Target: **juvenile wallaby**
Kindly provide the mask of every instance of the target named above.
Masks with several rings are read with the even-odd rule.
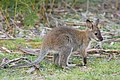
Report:
[[[80,30],[68,27],[59,27],[55,28],[48,33],[45,37],[41,46],[41,51],[37,59],[33,62],[29,64],[24,65],[21,67],[26,67],[35,65],[40,63],[48,53],[48,51],[53,50],[58,52],[58,56],[56,57],[58,57],[55,61],[56,64],[64,68],[65,67],[69,67],[68,61],[71,53],[74,51],[79,50],[80,53],[83,59],[83,65],[86,65],[87,61],[86,59],[87,55],[86,50],[88,46],[90,41],[92,40],[90,39],[94,39],[98,41],[102,41],[103,40],[103,36],[102,38],[101,33],[98,27],[97,28],[99,21],[99,20],[98,18],[94,24],[89,20],[86,20],[86,23],[89,29],[87,30]]]

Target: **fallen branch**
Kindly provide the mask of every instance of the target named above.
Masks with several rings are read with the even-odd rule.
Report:
[[[105,55],[108,56],[107,62],[108,60],[109,62],[112,58],[116,58],[116,54],[117,55],[119,56],[120,54],[120,50],[111,50],[97,49],[89,49],[88,51],[87,49],[88,56],[92,55],[93,56],[100,57],[104,57]],[[79,50],[78,52],[75,52],[73,56],[80,56]]]
[[[113,53],[117,55],[120,54],[120,50],[111,50],[97,49],[90,49],[86,51],[88,52],[86,53],[91,54],[102,54],[100,55],[104,54],[103,55],[113,54]],[[21,50],[27,54],[38,55],[40,53],[40,49],[19,49]],[[72,54],[79,55],[79,51],[77,51]],[[55,52],[52,51],[53,55]]]
[[[12,51],[4,47],[1,47],[0,45],[0,51],[3,52],[11,53]]]
[[[116,55],[120,55],[120,50],[110,50],[98,49],[91,49],[87,51],[89,55],[90,54],[94,54],[107,55],[108,57],[107,61],[109,61],[113,58],[116,58]]]
[[[104,55],[108,56],[108,60],[106,61],[110,61],[111,59],[116,57],[116,55],[120,55],[120,50],[111,50],[97,49],[90,49],[86,51],[88,52],[87,53],[90,55],[88,56],[92,55],[97,57],[101,57],[103,55],[104,57]],[[27,54],[38,55],[40,53],[40,49],[20,49]],[[75,51],[77,52],[73,52],[73,56],[80,56],[80,55],[79,51]],[[52,59],[54,57],[50,55],[47,56],[48,59]],[[53,52],[49,52],[55,54],[55,52],[51,51]]]
[[[107,61],[108,61],[112,60],[111,59],[116,57],[116,55],[120,55],[120,50],[111,50],[97,49],[91,49],[87,50],[87,53],[91,55],[100,54],[96,56],[107,55],[108,57]],[[4,68],[13,67],[17,67],[18,66],[19,68],[19,64],[18,63],[23,60],[27,62],[27,63],[31,63],[32,61],[25,57],[21,57],[23,58],[18,58],[11,60],[6,59],[5,57],[0,65],[0,68]],[[40,49],[20,49],[27,54],[38,55],[40,51]],[[75,52],[74,51],[73,56],[80,56],[80,55],[79,51]],[[51,56],[47,56],[47,58],[53,58],[53,56],[49,55]],[[12,66],[8,66],[11,64],[15,64]],[[36,65],[33,67],[37,68]]]
[[[28,63],[31,63],[32,61],[25,57],[20,57],[22,58],[16,58],[12,60],[10,60],[6,58],[3,59],[1,64],[0,65],[0,69],[2,68],[6,68],[13,67],[8,65],[13,64],[15,65],[21,61],[23,61],[23,60]]]
[[[103,54],[108,54],[110,53],[113,54],[111,53],[120,54],[120,50],[110,50],[98,49],[89,49],[88,51],[87,49],[88,54],[98,54],[96,53]]]
[[[40,49],[32,49],[20,48],[21,51],[26,54],[37,55],[40,53]]]
[[[62,0],[63,4],[67,5],[65,6],[68,7],[73,11],[76,13],[78,12],[71,6],[64,1]]]
[[[86,27],[87,26],[86,23],[82,22],[83,23],[79,23],[69,22],[64,23],[68,26],[82,26]]]
[[[116,39],[112,39],[102,41],[105,43],[116,42],[120,42],[120,38]]]

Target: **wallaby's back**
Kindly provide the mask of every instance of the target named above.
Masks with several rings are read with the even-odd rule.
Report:
[[[58,27],[56,28],[55,28],[46,35],[43,41],[43,46],[44,48],[48,47],[46,48],[57,50],[55,49],[60,49],[60,47],[67,46],[71,46],[75,48],[75,47],[78,48],[76,47],[82,43],[82,41],[78,41],[82,39],[78,39],[83,36],[79,34],[80,32],[80,31],[73,28],[67,27]],[[84,34],[84,31],[83,32]]]

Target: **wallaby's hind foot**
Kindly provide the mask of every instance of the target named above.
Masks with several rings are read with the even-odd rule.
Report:
[[[75,64],[69,64],[66,66],[71,67],[73,67],[77,65]]]

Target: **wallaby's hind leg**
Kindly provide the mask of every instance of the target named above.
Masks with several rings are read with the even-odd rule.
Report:
[[[62,48],[60,53],[59,54],[55,54],[54,56],[54,60],[55,64],[56,64],[62,67],[63,68],[68,67],[75,66],[75,64],[68,64],[69,58],[71,54],[73,49],[71,47],[67,46]]]
[[[54,63],[55,65],[59,65],[59,62],[58,64],[59,60],[59,54],[54,54]]]
[[[87,57],[83,57],[83,66],[86,66],[87,62]]]

